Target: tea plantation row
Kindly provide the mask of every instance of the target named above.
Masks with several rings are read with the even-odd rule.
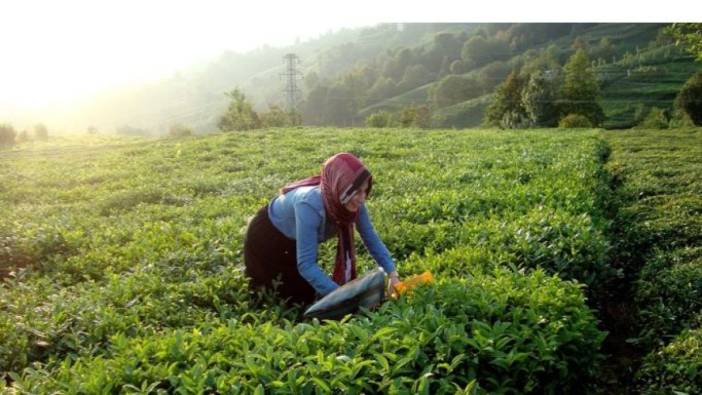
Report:
[[[0,159],[4,170],[0,187],[0,256],[5,276],[0,289],[0,369],[8,373],[6,386],[21,392],[244,392],[310,393],[339,389],[353,393],[385,391],[440,393],[466,391],[554,393],[566,390],[582,391],[596,374],[602,357],[598,350],[604,337],[585,298],[613,273],[608,263],[607,221],[601,211],[602,167],[608,151],[597,132],[535,131],[531,132],[283,129],[154,142],[114,144],[108,149],[54,151],[45,157],[34,151]],[[242,272],[242,239],[247,219],[287,182],[316,173],[324,159],[341,150],[359,155],[372,171],[376,182],[368,206],[376,228],[397,261],[401,276],[431,269],[439,281],[410,297],[340,322],[299,321],[300,310],[248,292]],[[324,244],[322,259],[329,270],[335,246]],[[374,266],[367,253],[360,256],[362,272]]]
[[[623,269],[632,283],[631,295],[634,307],[635,337],[631,339],[646,355],[637,376],[638,390],[644,393],[702,393],[702,266],[702,149],[702,131],[697,129],[662,132],[651,131],[609,132],[605,135],[612,148],[611,162],[607,166],[619,186],[616,195],[620,207],[616,219],[618,261],[624,263]]]

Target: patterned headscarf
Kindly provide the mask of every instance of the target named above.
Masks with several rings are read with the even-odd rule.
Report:
[[[284,193],[303,186],[312,186],[319,185],[326,213],[335,223],[338,230],[337,235],[338,239],[336,260],[332,278],[337,284],[342,285],[356,277],[356,270],[355,265],[356,259],[353,238],[354,234],[353,227],[359,213],[347,210],[344,206],[355,194],[367,179],[369,185],[365,193],[369,194],[372,187],[372,177],[367,169],[360,160],[350,153],[339,153],[328,159],[324,164],[321,171],[321,175],[299,180],[287,185],[280,192]]]

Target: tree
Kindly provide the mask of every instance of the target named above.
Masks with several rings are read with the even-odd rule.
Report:
[[[586,41],[581,37],[577,37],[574,41],[571,46],[571,49],[575,50],[576,52],[579,50],[583,50],[586,52],[588,51],[589,47]]]
[[[392,96],[394,95],[397,90],[397,86],[392,79],[385,77],[379,77],[370,89],[368,93],[370,103],[371,102],[376,102]]]
[[[430,93],[435,106],[441,108],[468,100],[480,96],[484,93],[481,83],[476,78],[467,78],[455,75],[449,75],[442,79]]]
[[[34,135],[37,140],[45,141],[48,140],[48,129],[44,124],[40,123],[34,126]]]
[[[702,61],[702,23],[675,23],[665,28],[665,32],[671,36],[676,40],[676,45],[681,45],[699,61]]]
[[[528,117],[522,103],[522,95],[526,81],[517,70],[510,72],[507,78],[496,90],[493,100],[486,110],[485,123],[491,126],[498,126],[504,128],[517,128],[527,126]]]
[[[246,130],[255,129],[260,127],[260,121],[258,115],[253,109],[251,105],[247,100],[244,94],[239,89],[235,89],[225,94],[231,99],[228,109],[220,118],[218,124],[219,129],[223,131],[240,130]]]
[[[598,59],[602,59],[606,61],[612,58],[616,53],[616,48],[609,37],[603,37],[600,41],[595,51],[596,55],[595,55]]]
[[[404,75],[401,81],[398,85],[402,91],[412,89],[422,85],[432,80],[432,76],[425,66],[418,64],[406,68]]]
[[[557,95],[557,76],[544,72],[538,71],[530,75],[527,83],[522,94],[522,105],[531,125],[536,126],[544,126],[551,127],[557,125],[559,113],[557,105],[558,98]]]
[[[454,58],[458,56],[461,50],[462,42],[453,34],[449,32],[439,32],[434,35],[433,40],[433,44],[436,51],[439,56],[442,57]]]
[[[461,52],[461,57],[465,63],[472,67],[480,67],[493,61],[507,59],[511,54],[509,47],[504,41],[493,38],[484,38],[480,36],[475,36],[465,42]]]
[[[689,79],[683,86],[677,96],[675,102],[676,108],[691,119],[696,126],[702,126],[702,72],[698,72]]]
[[[444,56],[442,60],[442,61],[439,72],[439,77],[443,77],[447,75],[451,72],[450,68],[450,64],[451,64],[449,60],[450,58],[446,56]]]
[[[478,79],[481,83],[485,91],[492,91],[500,82],[504,81],[511,71],[511,67],[506,62],[500,61],[495,61],[483,67],[478,74]]]
[[[584,49],[579,49],[571,57],[564,67],[564,81],[562,89],[562,110],[563,114],[580,114],[588,118],[594,126],[599,126],[604,119],[604,113],[598,102],[599,86],[594,72],[590,65],[590,62]]]
[[[449,70],[451,74],[462,74],[466,71],[466,67],[463,61],[461,60],[455,60],[449,65]]]
[[[310,90],[306,99],[302,106],[303,116],[307,123],[315,125],[319,125],[325,122],[324,118],[326,111],[327,100],[329,89],[326,85],[317,85],[314,89]]]
[[[14,145],[15,143],[16,132],[13,126],[6,124],[0,124],[0,146],[6,145],[4,146]]]

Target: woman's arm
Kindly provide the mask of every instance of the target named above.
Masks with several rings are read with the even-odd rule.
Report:
[[[322,221],[321,216],[310,206],[302,201],[294,205],[295,214],[297,261],[297,267],[300,274],[319,294],[325,295],[339,287],[327,274],[322,271],[317,262],[318,237],[317,233]]]
[[[397,273],[395,265],[388,250],[375,231],[370,219],[368,212],[364,204],[360,208],[359,217],[356,224],[357,224],[358,231],[367,249],[376,262],[389,274],[392,279],[393,275],[397,278]]]

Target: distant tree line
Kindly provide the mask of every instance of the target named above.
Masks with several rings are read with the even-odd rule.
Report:
[[[12,125],[7,123],[0,123],[0,146],[12,146],[18,143],[28,142],[33,140],[44,141],[48,140],[49,136],[48,128],[45,124],[41,123],[36,124],[33,128],[33,136],[26,129],[18,133]]]
[[[617,46],[619,38],[602,37],[586,39],[578,34],[588,28],[589,24],[488,24],[472,31],[434,33],[428,45],[387,50],[366,61],[354,62],[352,58],[363,53],[362,46],[354,43],[344,44],[322,54],[323,64],[316,70],[308,72],[304,80],[306,96],[300,106],[300,113],[290,114],[275,106],[269,106],[269,112],[259,114],[239,89],[229,92],[230,105],[218,123],[220,130],[245,130],[263,127],[297,125],[304,119],[305,124],[345,126],[371,125],[377,127],[429,127],[450,124],[453,116],[440,115],[443,109],[456,108],[450,114],[483,117],[483,124],[505,128],[546,127],[579,127],[602,126],[605,119],[604,111],[599,101],[601,86],[610,82],[607,72],[600,74],[597,70],[611,63],[617,67],[629,65],[626,78],[655,81],[666,76],[665,68],[655,67],[655,60],[640,55],[639,46],[634,55],[631,45],[623,49]],[[688,114],[694,113],[694,85],[691,81],[685,88],[687,93],[675,101],[675,111],[647,106],[636,110],[635,123],[641,125],[672,125],[675,119],[695,120]],[[672,44],[671,36],[675,30],[671,27],[650,42],[647,57],[669,57]],[[575,37],[569,47],[548,42],[568,35]],[[345,69],[334,75],[330,70]],[[666,48],[663,54],[657,48]]]
[[[505,62],[527,48],[570,33],[573,28],[573,24],[488,24],[472,32],[461,31],[457,33],[441,32],[435,34],[430,45],[413,48],[402,47],[382,53],[335,78],[327,77],[313,70],[305,76],[305,88],[308,93],[302,106],[302,114],[307,124],[332,124],[340,126],[356,125],[364,120],[359,115],[359,110],[400,94],[412,91],[431,82],[440,81],[439,86],[430,93],[430,106],[436,108],[449,105],[488,93],[509,73],[511,67]],[[489,66],[482,73],[466,78],[461,75]],[[344,51],[335,51],[336,56],[343,56]]]

